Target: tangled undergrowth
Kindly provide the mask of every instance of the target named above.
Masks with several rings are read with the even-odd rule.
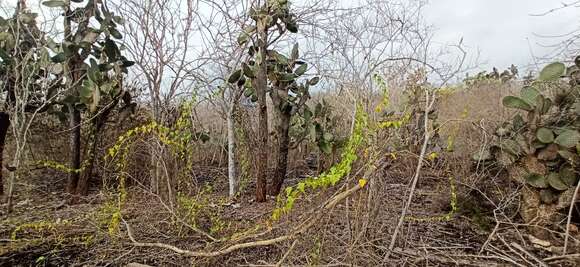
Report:
[[[171,158],[183,165],[173,173],[185,184],[195,171],[191,158],[192,148],[201,141],[201,135],[191,134],[190,106],[184,105],[175,125],[168,127],[153,122],[132,129],[122,134],[107,152],[106,159],[114,170],[114,178],[105,180],[106,189],[91,211],[74,211],[73,207],[59,207],[56,202],[51,210],[66,209],[69,214],[59,216],[57,222],[45,209],[35,220],[28,220],[23,213],[19,221],[8,222],[0,231],[9,241],[0,241],[4,262],[17,262],[17,251],[29,251],[38,264],[56,264],[71,259],[69,254],[80,250],[97,264],[122,264],[137,262],[152,265],[234,265],[248,262],[286,265],[349,264],[362,265],[402,264],[409,262],[419,265],[430,263],[440,265],[555,263],[572,266],[575,258],[559,258],[549,254],[563,245],[553,239],[545,240],[530,236],[518,219],[513,207],[517,200],[517,185],[506,181],[505,174],[491,166],[473,167],[454,153],[456,144],[464,141],[458,125],[472,116],[466,109],[440,124],[432,117],[426,119],[433,125],[425,131],[418,129],[417,133],[434,134],[444,132],[442,149],[438,149],[437,138],[432,139],[424,155],[417,155],[409,144],[407,133],[416,127],[414,116],[421,116],[421,110],[404,107],[399,115],[390,112],[389,90],[381,84],[382,96],[370,113],[357,104],[351,134],[342,150],[342,157],[321,174],[290,180],[283,195],[278,197],[275,203],[255,203],[241,192],[233,200],[225,197],[225,189],[213,185],[225,179],[224,167],[215,167],[214,180],[198,185],[175,185],[173,201],[152,193],[131,181],[136,178],[128,175],[135,143],[157,139],[167,149]],[[389,240],[409,192],[407,184],[418,161],[425,162],[413,200],[404,219],[403,238],[397,239],[395,250],[388,250]],[[242,174],[251,176],[252,154],[245,152],[241,161]],[[249,151],[245,139],[240,138],[240,151]],[[248,179],[242,187],[247,192],[255,185]],[[508,251],[523,249],[535,257]],[[576,247],[577,238],[572,236],[569,249]],[[68,229],[77,229],[70,236],[62,233]],[[34,204],[22,203],[22,207],[40,205],[34,199]],[[192,194],[187,187],[196,187],[200,190]],[[87,219],[79,219],[78,214],[90,214]],[[507,239],[524,241],[507,243]],[[380,75],[374,78],[380,86]],[[243,138],[246,134],[240,131],[237,135]],[[25,239],[29,247],[21,247]]]

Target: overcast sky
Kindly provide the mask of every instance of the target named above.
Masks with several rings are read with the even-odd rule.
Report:
[[[427,21],[436,27],[437,31],[435,41],[445,43],[457,43],[463,36],[465,45],[469,47],[470,52],[480,51],[480,59],[486,69],[496,66],[501,70],[513,64],[523,66],[533,63],[532,54],[536,56],[542,56],[550,52],[553,48],[542,47],[542,44],[549,44],[553,42],[537,35],[556,35],[566,33],[578,28],[580,24],[580,8],[575,7],[567,8],[545,16],[531,16],[531,14],[538,14],[562,6],[562,2],[575,2],[572,0],[431,0],[425,11]]]
[[[514,63],[523,69],[527,66],[534,63],[533,55],[540,57],[550,53],[554,48],[541,46],[555,43],[552,39],[544,38],[539,36],[564,34],[580,27],[580,7],[571,7],[543,16],[532,16],[532,14],[539,14],[562,6],[562,1],[566,3],[574,2],[577,0],[430,0],[425,10],[426,21],[436,28],[435,41],[442,44],[456,44],[463,36],[463,42],[472,57],[479,51],[479,67],[488,70],[495,66],[502,70]],[[0,0],[0,4],[15,5],[17,0]]]

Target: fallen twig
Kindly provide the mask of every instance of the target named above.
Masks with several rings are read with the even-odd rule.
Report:
[[[388,250],[384,258],[385,262],[389,258],[394,247],[397,239],[398,234],[405,220],[406,215],[412,201],[414,193],[423,164],[427,148],[430,138],[430,133],[428,129],[429,117],[428,115],[435,100],[435,96],[430,97],[430,94],[428,90],[425,90],[425,97],[424,126],[424,138],[420,156],[418,162],[412,182],[410,191],[408,197],[407,201],[403,207],[402,212],[397,225],[392,236]]]
[[[569,254],[567,255],[555,256],[542,259],[547,262],[559,260],[565,259],[580,258],[580,254]]]
[[[511,245],[512,246],[517,249],[524,253],[526,255],[534,260],[539,263],[540,267],[541,266],[547,267],[548,266],[545,262],[538,258],[537,257],[526,250],[521,246],[519,244],[512,242]]]
[[[276,266],[282,266],[282,265],[285,260],[289,255],[291,253],[297,242],[297,240],[294,240],[294,241],[291,246],[288,250],[283,256],[277,263]]]
[[[566,229],[564,246],[563,253],[562,255],[566,255],[567,251],[568,244],[570,233],[569,235],[572,216],[572,215],[580,188],[580,182],[576,187],[574,194],[571,201],[568,215]]]

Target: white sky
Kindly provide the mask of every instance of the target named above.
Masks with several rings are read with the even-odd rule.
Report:
[[[436,32],[434,41],[443,44],[456,44],[463,36],[463,43],[468,49],[470,56],[475,56],[479,50],[479,66],[484,70],[489,70],[495,66],[502,70],[514,63],[523,69],[534,63],[533,55],[540,57],[550,53],[554,49],[543,45],[553,44],[554,40],[540,37],[537,35],[558,35],[567,33],[580,28],[580,7],[571,7],[540,17],[531,15],[545,12],[554,8],[561,7],[563,2],[568,4],[577,0],[428,0],[429,3],[425,9],[425,20],[436,28]],[[0,5],[14,6],[18,0],[0,0]],[[37,5],[39,0],[29,0],[29,5]]]
[[[569,32],[580,27],[580,8],[576,7],[567,8],[542,17],[532,16],[530,14],[539,14],[562,6],[562,1],[566,3],[574,2],[574,0],[430,0],[426,10],[426,20],[437,29],[434,41],[444,43],[457,43],[463,36],[465,45],[469,48],[470,52],[480,51],[480,62],[488,64],[481,65],[485,70],[489,70],[495,65],[501,70],[506,68],[513,63],[524,69],[525,66],[534,62],[532,54],[538,57],[548,54],[554,49],[541,46],[554,43],[550,40],[537,35],[557,35]]]

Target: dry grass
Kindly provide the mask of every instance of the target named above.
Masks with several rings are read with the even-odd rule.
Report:
[[[447,94],[442,96],[439,105],[439,120],[442,127],[441,132],[442,136],[446,139],[451,136],[455,136],[454,154],[460,157],[469,158],[484,145],[490,141],[490,136],[501,123],[511,118],[516,113],[502,106],[502,98],[511,94],[517,94],[522,85],[517,82],[500,83],[498,82],[483,83]]]

